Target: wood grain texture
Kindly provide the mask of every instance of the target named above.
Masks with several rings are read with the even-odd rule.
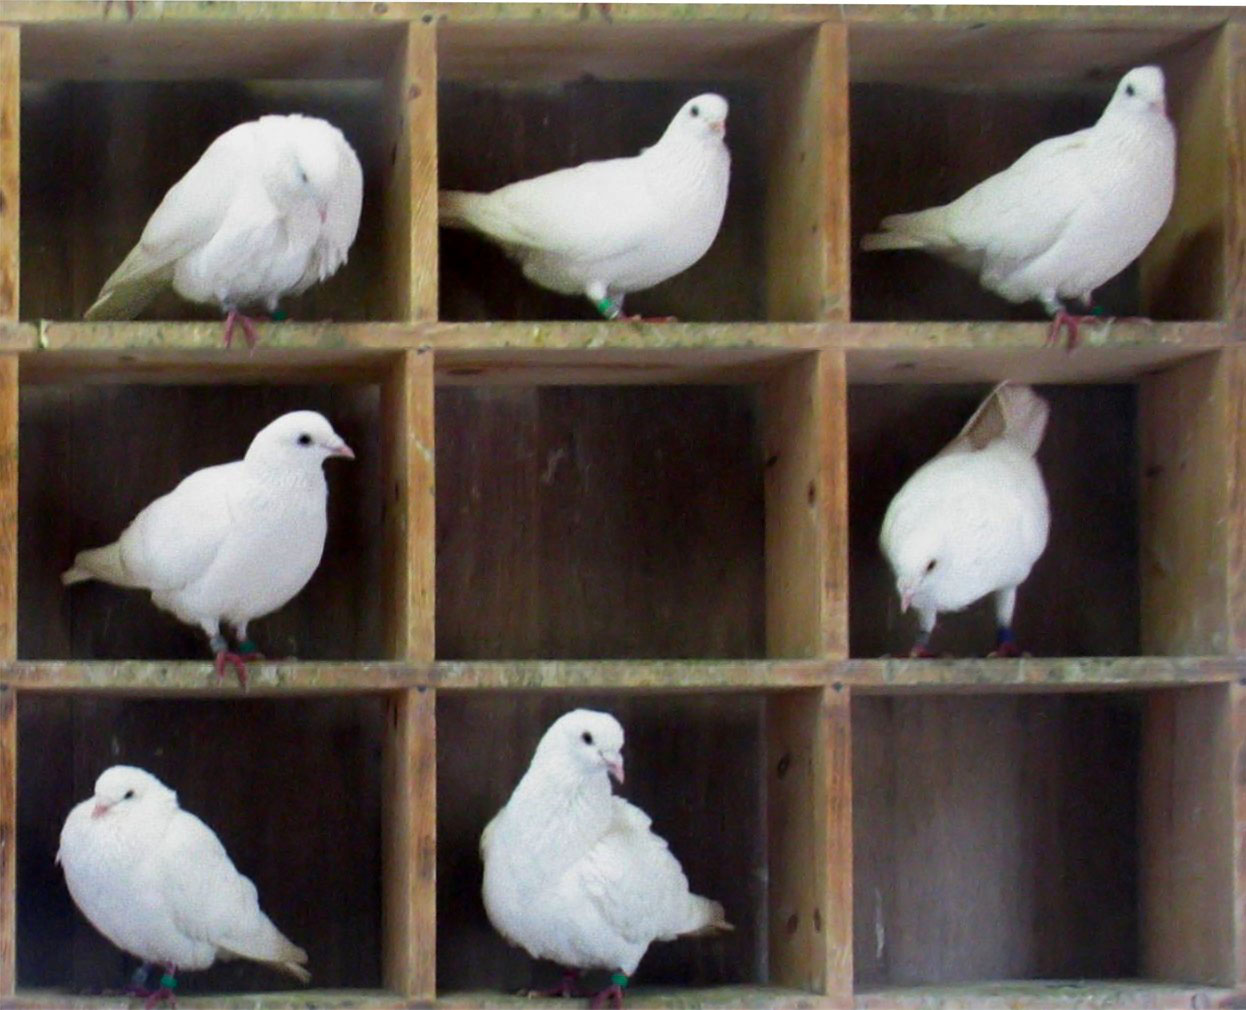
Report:
[[[766,718],[769,849],[769,968],[771,981],[848,1001],[852,990],[852,845],[851,750],[847,691],[828,688],[819,691],[776,694],[767,699]]]
[[[1237,480],[1236,458],[1243,435],[1231,425],[1233,416],[1242,414],[1243,360],[1240,350],[1201,357],[1144,378],[1139,385],[1140,513],[1141,646],[1144,652],[1175,655],[1214,654],[1234,648],[1228,625],[1229,592],[1240,598],[1240,590],[1230,588],[1235,574],[1228,551],[1241,551],[1242,519],[1229,510]]]
[[[852,708],[854,821],[855,973],[858,988],[1020,979],[1137,977],[1139,969],[1137,778],[1139,767],[1140,701],[1128,694],[1075,694],[859,697],[854,694]]]
[[[384,815],[382,826],[383,877],[382,930],[383,979],[386,986],[406,999],[432,999],[436,993],[436,899],[437,803],[435,691],[418,689],[396,693],[389,698],[383,758]]]
[[[1235,322],[1246,318],[1246,125],[1246,61],[1246,26],[1233,20],[1223,28],[1226,65],[1225,126],[1225,154],[1227,161],[1227,200],[1225,206],[1225,297],[1227,318]]]
[[[771,93],[769,175],[766,197],[766,315],[771,320],[849,319],[848,235],[848,70],[847,31],[844,25],[824,24],[810,34],[797,51],[774,61],[777,78]]]
[[[1236,990],[1203,986],[1129,980],[1095,980],[1035,981],[901,987],[869,987],[858,991],[854,1002],[857,1010],[1011,1010],[1084,1010],[1088,1007],[1102,1007],[1114,1010],[1173,1010],[1177,1008],[1233,1008],[1239,1005],[1240,997]]]
[[[16,691],[6,684],[0,684],[0,997],[12,997],[16,989],[17,895],[17,751]]]
[[[763,386],[766,514],[766,598],[767,654],[771,656],[844,658],[847,654],[847,477],[847,393],[843,355],[829,352],[806,357],[784,369]]]
[[[1231,162],[1227,156],[1231,133],[1241,127],[1229,119],[1228,91],[1231,68],[1231,34],[1227,29],[1193,45],[1188,45],[1163,61],[1169,115],[1176,128],[1178,140],[1176,174],[1177,185],[1173,205],[1164,224],[1139,261],[1139,285],[1143,314],[1156,318],[1177,319],[1223,319],[1228,305],[1226,230],[1229,226]]]
[[[383,534],[390,614],[387,635],[391,659],[430,662],[434,657],[434,530],[435,526],[433,364],[431,353],[410,351],[399,356],[381,390],[381,451],[384,473]]]
[[[1210,985],[1234,985],[1237,981],[1235,936],[1234,765],[1239,745],[1233,739],[1232,689],[1228,684],[1154,693],[1148,694],[1143,715],[1140,769],[1140,878],[1141,974],[1146,978],[1178,979]]]
[[[1227,444],[1225,448],[1228,492],[1226,510],[1222,518],[1226,531],[1226,566],[1228,613],[1226,651],[1234,655],[1246,654],[1246,349],[1236,348],[1220,353],[1220,366],[1226,376],[1225,404],[1227,411],[1221,433]]]
[[[18,300],[20,269],[20,124],[21,66],[19,30],[14,26],[0,26],[0,321],[16,321],[18,317]]]

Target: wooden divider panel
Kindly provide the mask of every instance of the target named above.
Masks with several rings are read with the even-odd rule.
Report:
[[[20,261],[19,208],[20,183],[19,178],[20,150],[20,70],[19,29],[14,26],[2,26],[0,30],[0,322],[17,320]]]

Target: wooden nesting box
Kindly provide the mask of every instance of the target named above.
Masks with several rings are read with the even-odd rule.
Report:
[[[480,900],[479,832],[514,786],[547,723],[577,704],[612,709],[628,730],[628,795],[652,814],[698,891],[722,900],[736,933],[652,947],[627,1002],[643,1008],[1146,1008],[1238,1006],[1246,999],[1246,592],[1245,283],[1246,28],[1240,10],[311,3],[0,3],[0,1006],[112,1008],[132,965],[76,913],[53,861],[64,816],[109,763],[148,766],[216,829],[274,919],[310,953],[314,991],[236,962],[184,977],[182,1006],[254,1008],[528,1007],[510,993],[549,976],[491,931]],[[1038,307],[1006,305],[950,267],[918,254],[861,255],[857,240],[885,214],[947,200],[1045,137],[1091,124],[1124,70],[1160,63],[1180,141],[1178,195],[1168,223],[1141,261],[1100,293],[1118,320],[1071,354],[1048,348]],[[168,298],[135,323],[82,323],[81,314],[165,191],[225,127],[273,110],[319,113],[343,128],[365,166],[365,208],[357,245],[341,275],[289,305],[292,321],[263,326],[259,349],[223,351],[213,312]],[[274,661],[256,667],[248,693],[214,681],[201,639],[133,592],[58,583],[75,550],[113,538],[133,512],[193,468],[237,457],[263,421],[296,405],[325,411],[359,458],[329,469],[331,524],[323,565],[302,595],[253,630]],[[673,323],[594,322],[588,303],[536,290],[483,241],[436,229],[436,188],[491,186],[651,143],[682,100],[711,88],[729,97],[733,179],[723,231],[702,263],[629,302],[629,310],[680,317]],[[1038,384],[1053,413],[1040,460],[1055,506],[1051,544],[1018,598],[1022,660],[899,660],[912,638],[876,543],[885,505],[909,473],[954,433],[985,390],[1003,377]],[[991,617],[982,606],[941,622],[941,645],[965,656],[985,652]]]

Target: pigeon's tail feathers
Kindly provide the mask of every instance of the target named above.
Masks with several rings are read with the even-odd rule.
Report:
[[[306,984],[311,980],[311,973],[304,967],[308,959],[306,952],[288,939],[265,916],[262,928],[250,936],[221,942],[220,947],[230,955],[266,964],[293,977]]]
[[[681,935],[693,937],[714,935],[719,933],[734,931],[734,926],[726,920],[724,908],[719,902],[696,895],[688,895],[693,907],[691,920],[693,925]]]
[[[1032,455],[1036,453],[1043,439],[1049,413],[1049,407],[1046,401],[1035,393],[1030,386],[1003,383],[995,389],[1004,419],[1004,431],[1003,438]]]
[[[462,228],[477,231],[506,246],[525,245],[527,241],[517,228],[510,211],[509,204],[492,193],[479,193],[439,190],[439,224],[444,227]]]
[[[171,284],[173,273],[172,266],[154,270],[145,269],[145,257],[141,245],[135,247],[105,284],[95,302],[89,307],[84,315],[85,320],[127,320],[135,318],[149,302]]]
[[[922,211],[890,215],[882,220],[879,231],[865,235],[861,241],[861,249],[865,251],[908,249],[945,248],[955,244],[947,229],[947,217],[945,208],[937,207]]]
[[[1041,444],[1049,412],[1048,403],[1029,387],[1004,381],[995,387],[985,398],[954,440],[943,449],[939,455],[978,451],[1000,440],[1013,444],[1029,455],[1033,455]]]
[[[63,585],[70,585],[80,582],[96,579],[123,587],[138,588],[138,586],[127,573],[122,561],[119,541],[105,546],[79,552],[75,559],[73,566],[61,575]]]

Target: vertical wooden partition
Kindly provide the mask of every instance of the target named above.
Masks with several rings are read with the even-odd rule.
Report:
[[[19,167],[20,161],[20,64],[19,29],[11,25],[0,26],[0,322],[16,320],[18,315],[20,195]]]

